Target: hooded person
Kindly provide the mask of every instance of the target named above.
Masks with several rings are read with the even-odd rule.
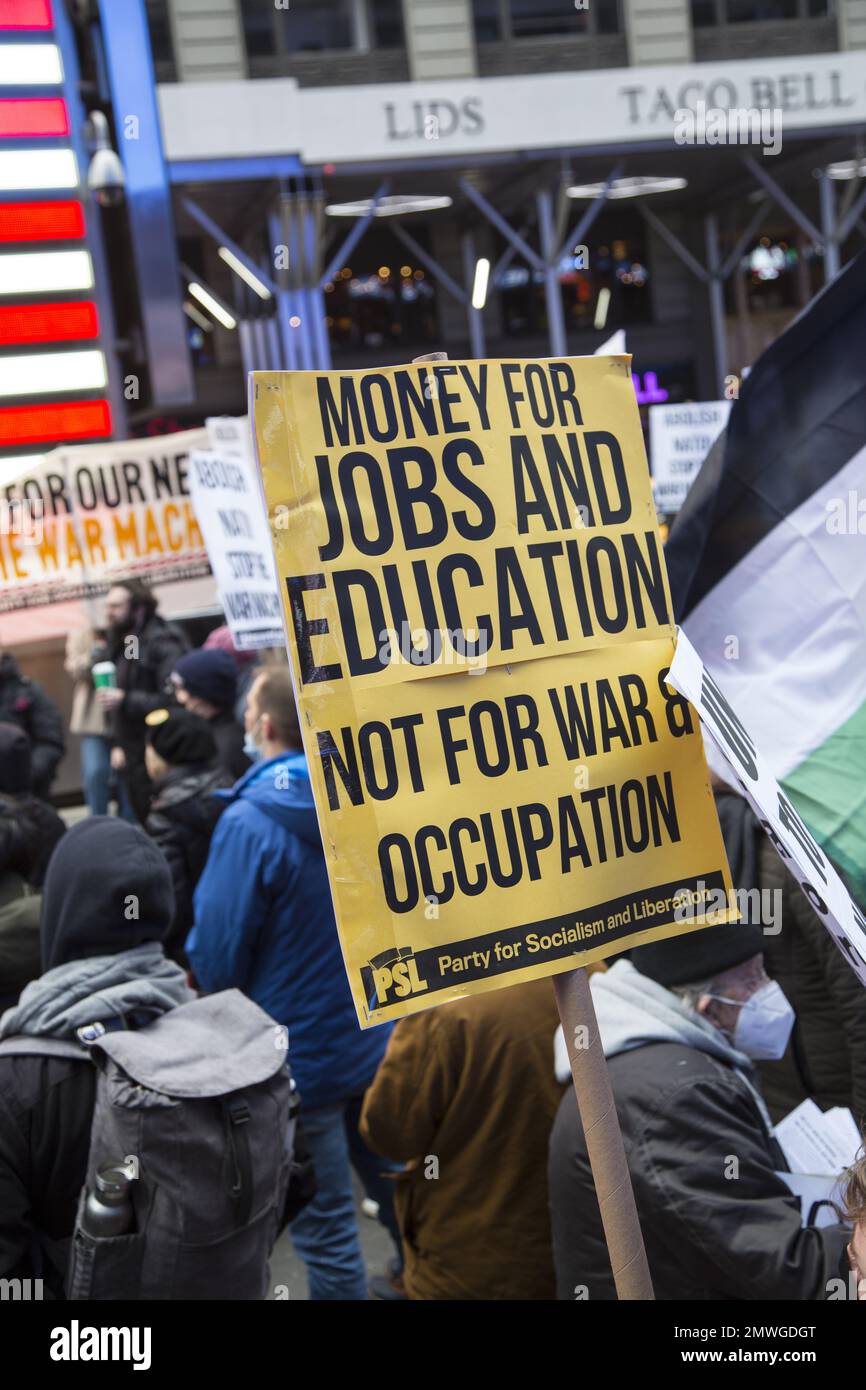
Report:
[[[184,708],[165,708],[150,713],[146,718],[146,767],[153,786],[153,794],[145,829],[166,857],[171,873],[175,899],[174,921],[164,947],[168,954],[176,958],[193,923],[193,893],[207,858],[211,837],[223,805],[214,796],[214,792],[231,784],[233,779],[217,764],[217,747],[210,726],[204,719]]]
[[[785,1053],[794,1015],[778,985],[763,974],[762,932],[755,926],[729,922],[640,946],[590,982],[656,1298],[670,1300],[810,1300],[826,1298],[844,1255],[847,1237],[842,1226],[803,1227],[799,1202],[778,1174],[787,1167],[759,1089],[755,1060]],[[614,1287],[583,1130],[572,1090],[562,1100],[550,1140],[549,1177],[554,1257],[559,1298],[614,1299]]]
[[[177,662],[171,678],[177,703],[207,721],[215,742],[217,761],[232,782],[249,770],[250,762],[244,751],[244,734],[234,714],[237,688],[236,664],[230,654],[224,650],[202,648],[186,654]]]
[[[17,1003],[0,1017],[0,1040],[18,1036],[74,1039],[78,1028],[94,1022],[134,1028],[193,998],[182,969],[165,957],[162,944],[171,926],[174,904],[170,873],[161,852],[140,830],[117,818],[92,817],[75,825],[60,842],[51,858],[44,886],[40,935],[42,975],[25,987]],[[85,1179],[95,1092],[95,1072],[90,1061],[32,1055],[0,1055],[0,1277],[43,1278],[49,1294],[61,1296],[79,1195]]]

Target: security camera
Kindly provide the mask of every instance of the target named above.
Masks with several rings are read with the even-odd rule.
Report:
[[[103,207],[118,206],[124,199],[125,175],[122,163],[116,151],[112,147],[108,122],[103,112],[95,111],[89,114],[88,123],[89,144],[93,152],[88,171],[87,182],[97,201]]]
[[[115,151],[109,148],[96,150],[89,165],[87,180],[89,189],[93,192],[97,202],[104,207],[115,207],[124,201],[125,175],[121,161]]]

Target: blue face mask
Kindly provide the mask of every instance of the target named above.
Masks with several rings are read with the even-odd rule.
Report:
[[[244,753],[251,762],[255,763],[261,760],[263,756],[262,750],[255,738],[255,730],[258,726],[258,720],[252,729],[245,731],[243,746]]]

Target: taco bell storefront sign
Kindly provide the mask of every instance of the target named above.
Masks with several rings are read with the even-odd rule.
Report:
[[[159,95],[166,154],[169,161],[294,153],[307,163],[464,154],[541,150],[546,148],[641,143],[675,137],[676,111],[757,109],[780,110],[786,133],[866,123],[866,96],[862,54],[854,52],[683,65],[672,75],[671,67],[636,67],[585,72],[319,88],[299,88],[291,78],[161,85]]]

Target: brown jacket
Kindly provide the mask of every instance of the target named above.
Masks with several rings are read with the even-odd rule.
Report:
[[[397,1181],[396,1206],[404,1241],[406,1287],[411,1299],[520,1300],[555,1298],[546,1171],[549,1134],[563,1091],[554,1078],[553,1040],[558,1021],[552,982],[544,979],[469,997],[405,1018],[398,1023],[363,1107],[360,1132],[374,1151],[411,1166]]]

